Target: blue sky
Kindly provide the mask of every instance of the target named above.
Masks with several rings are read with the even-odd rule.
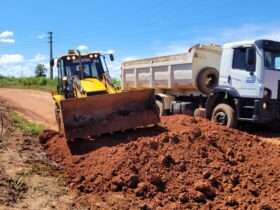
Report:
[[[0,74],[20,76],[33,75],[35,64],[40,63],[48,64],[48,47],[47,40],[44,34],[49,31],[54,31],[55,56],[58,56],[70,49],[74,49],[82,46],[91,50],[114,51],[116,60],[111,66],[113,76],[119,76],[119,64],[124,60],[164,54],[182,52],[192,44],[201,43],[221,43],[249,39],[265,38],[280,39],[280,0],[263,1],[259,0],[177,0],[170,1],[154,0],[131,1],[127,0],[82,0],[78,1],[44,0],[37,1],[33,0],[10,0],[1,2],[0,25]]]

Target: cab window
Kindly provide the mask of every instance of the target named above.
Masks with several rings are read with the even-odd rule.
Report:
[[[256,64],[252,65],[254,66],[249,66],[246,62],[246,53],[247,49],[250,49],[245,47],[239,47],[241,48],[236,48],[234,49],[233,62],[232,67],[233,69],[237,69],[247,71],[253,68],[253,70],[255,70],[255,66]]]

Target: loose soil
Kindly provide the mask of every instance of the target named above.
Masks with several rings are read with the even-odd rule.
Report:
[[[9,117],[10,109],[7,108],[0,103],[0,210],[20,210],[25,209],[34,210],[45,209],[43,210],[56,209],[68,210],[73,209],[73,202],[75,202],[75,194],[69,191],[65,184],[64,177],[56,163],[48,159],[37,137],[25,135],[19,130],[14,127],[12,122]]]
[[[258,137],[243,132],[222,127],[204,120],[195,120],[191,117],[178,115],[178,116],[163,117],[161,126],[154,128],[139,129],[134,131],[103,136],[96,139],[79,141],[67,144],[65,139],[52,131],[46,131],[40,138],[50,158],[62,166],[68,181],[68,185],[80,193],[79,201],[74,205],[77,209],[81,204],[88,205],[93,209],[205,209],[258,209],[263,210],[280,209],[280,147],[266,143]]]

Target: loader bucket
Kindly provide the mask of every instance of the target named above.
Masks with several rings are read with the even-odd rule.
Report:
[[[113,94],[98,95],[79,99],[67,99],[61,103],[61,111],[65,137],[69,140],[73,140],[77,138],[86,138],[93,137],[108,133],[113,133],[119,131],[156,124],[160,122],[159,115],[156,108],[154,94],[154,90],[141,90],[139,91],[132,91]]]

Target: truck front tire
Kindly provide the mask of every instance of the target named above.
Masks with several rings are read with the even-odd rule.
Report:
[[[229,105],[227,104],[218,104],[214,109],[212,113],[211,121],[212,121],[225,126],[229,128],[236,128],[237,124],[237,119],[235,110]]]

